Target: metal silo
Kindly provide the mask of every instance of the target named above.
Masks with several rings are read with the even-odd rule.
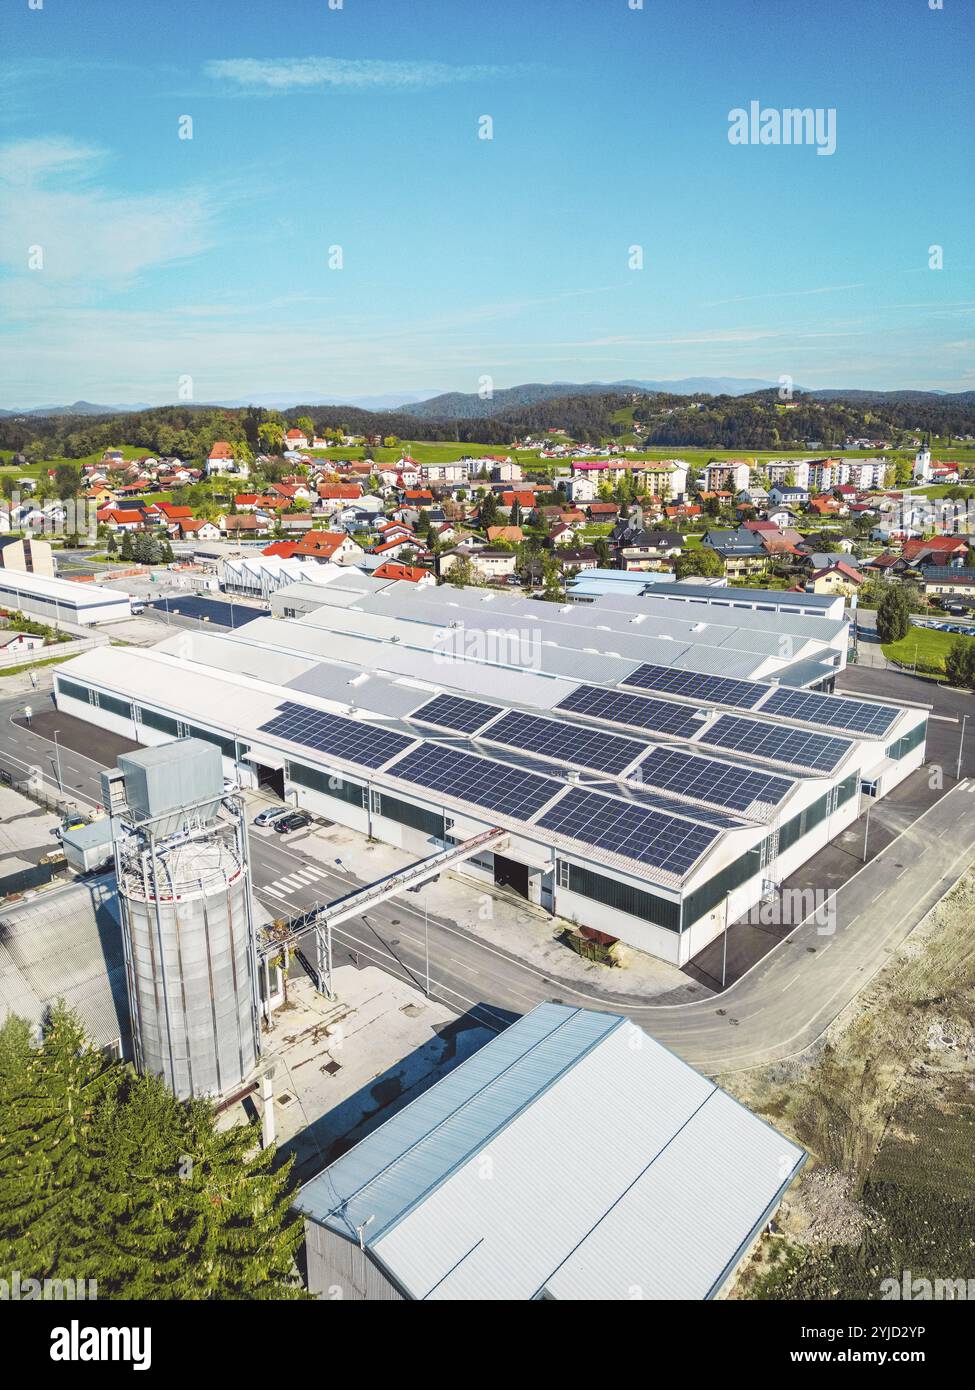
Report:
[[[222,760],[213,745],[192,738],[164,745],[167,754],[164,784],[156,788],[160,748],[133,754],[120,759],[125,795],[123,801],[115,774],[114,810],[116,869],[123,927],[135,1058],[138,1070],[160,1076],[178,1097],[219,1096],[233,1090],[253,1072],[259,1056],[257,977],[245,822],[241,798],[223,791]]]

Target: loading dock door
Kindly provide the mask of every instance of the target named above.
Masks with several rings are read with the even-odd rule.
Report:
[[[499,886],[508,887],[527,899],[529,895],[529,867],[495,852],[494,857],[494,881]]]
[[[283,802],[285,798],[284,770],[271,768],[259,762],[255,764],[258,776],[258,784],[260,789],[277,797]]]

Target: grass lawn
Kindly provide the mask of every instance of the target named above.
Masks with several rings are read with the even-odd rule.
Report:
[[[17,666],[0,669],[0,679],[19,674],[30,670],[62,663],[73,659],[78,653],[69,653],[65,655],[22,664]]]
[[[957,634],[912,626],[906,637],[899,642],[882,645],[882,651],[887,658],[913,668],[916,658],[917,670],[943,674],[945,656],[956,641],[973,642],[975,638],[961,637]]]

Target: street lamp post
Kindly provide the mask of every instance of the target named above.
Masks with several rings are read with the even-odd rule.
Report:
[[[870,801],[868,800],[865,819],[865,826],[863,848],[863,862],[866,863],[867,859],[868,840],[870,815]]]
[[[962,715],[960,738],[956,774],[956,780],[960,780],[962,775],[962,766],[965,731],[967,720],[967,714]]]
[[[53,730],[53,738],[55,750],[55,759],[57,776],[59,791],[63,794],[64,791],[60,760],[60,752],[58,740],[60,730]]]

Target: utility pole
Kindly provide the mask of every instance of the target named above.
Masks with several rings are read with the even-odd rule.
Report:
[[[425,951],[426,997],[429,998],[430,994],[430,967],[429,932],[428,895],[424,891],[424,919],[425,941]]]

